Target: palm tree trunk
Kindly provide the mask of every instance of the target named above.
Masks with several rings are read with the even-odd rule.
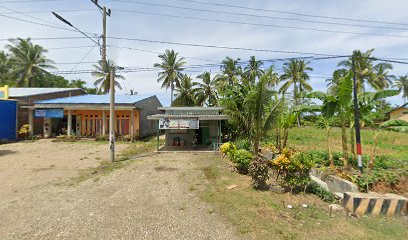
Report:
[[[327,128],[326,126],[327,142],[327,148],[330,165],[330,168],[333,169],[335,168],[333,156],[331,149],[330,138],[330,134],[331,128],[329,125]]]
[[[173,106],[173,97],[174,85],[172,82],[171,87],[171,101],[170,106]]]
[[[342,133],[342,143],[343,155],[344,167],[347,169],[349,169],[348,156],[347,138],[346,126],[345,121],[346,120],[342,119],[341,127]]]
[[[294,98],[295,106],[298,106],[298,90],[295,80],[294,82]],[[300,124],[300,113],[297,117],[297,121],[298,127],[302,126]]]
[[[281,148],[280,143],[281,143],[280,139],[281,140],[280,132],[281,132],[279,127],[277,127],[276,130],[276,142],[275,146],[276,144],[276,148],[280,153]]]

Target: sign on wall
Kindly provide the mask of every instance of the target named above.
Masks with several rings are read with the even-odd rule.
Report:
[[[64,109],[36,109],[35,112],[35,117],[40,118],[63,118],[64,114]]]
[[[199,129],[199,120],[195,118],[179,119],[165,118],[163,118],[159,120],[159,129]]]

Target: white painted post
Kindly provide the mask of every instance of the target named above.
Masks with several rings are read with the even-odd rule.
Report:
[[[130,129],[131,133],[129,134],[132,136],[132,140],[135,134],[134,125],[134,112],[132,109],[130,112]]]
[[[67,131],[67,135],[70,136],[71,136],[72,132],[72,115],[70,110],[67,110],[68,117],[67,121],[68,121]]]
[[[33,111],[34,113],[33,109],[29,109],[28,111],[29,117],[28,115],[29,126],[29,130],[31,137],[34,133],[34,126]]]
[[[106,114],[105,110],[102,110],[102,122],[103,120],[102,125],[103,123],[102,130],[102,135],[105,136],[106,134],[106,127],[107,123],[106,118]]]

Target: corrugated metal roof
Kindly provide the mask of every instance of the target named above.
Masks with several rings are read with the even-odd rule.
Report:
[[[110,102],[110,96],[108,95],[80,95],[78,96],[68,97],[64,98],[52,99],[48,100],[36,101],[33,103],[38,104],[43,104],[41,105],[48,104],[109,104]],[[115,98],[115,104],[128,104],[130,105],[147,98],[146,96],[134,95],[116,95]]]
[[[24,97],[37,95],[53,93],[62,92],[68,91],[81,90],[80,88],[9,88],[9,97]]]
[[[220,107],[159,107],[158,110],[180,110],[184,111],[195,110],[193,111],[199,110],[197,111],[206,110],[221,110],[224,108]]]
[[[155,115],[151,115],[147,117],[147,119],[152,120],[156,120],[164,118],[197,118],[200,120],[228,120],[230,116],[222,114],[216,115],[180,115],[162,114],[157,114]]]

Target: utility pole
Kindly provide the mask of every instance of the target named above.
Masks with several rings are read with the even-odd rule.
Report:
[[[357,92],[357,84],[355,67],[355,63],[354,56],[351,56],[352,65],[353,77],[353,87],[354,105],[355,123],[356,141],[357,157],[359,174],[363,174],[362,155],[361,139],[360,134],[360,126],[359,121],[360,115],[358,103]]]
[[[106,17],[111,15],[111,10],[106,8],[106,6],[101,7],[98,3],[98,0],[91,0],[102,12],[103,17],[103,21],[102,44],[102,69],[106,71],[106,74],[110,74],[110,102],[109,125],[109,140],[110,156],[110,160],[112,163],[115,159],[115,69],[109,69],[109,66],[107,65],[106,50]],[[107,133],[102,133],[105,134]]]
[[[110,106],[109,125],[109,136],[110,156],[110,160],[112,163],[115,159],[115,109],[115,83],[114,85],[115,79],[115,70],[111,68],[110,73]]]

